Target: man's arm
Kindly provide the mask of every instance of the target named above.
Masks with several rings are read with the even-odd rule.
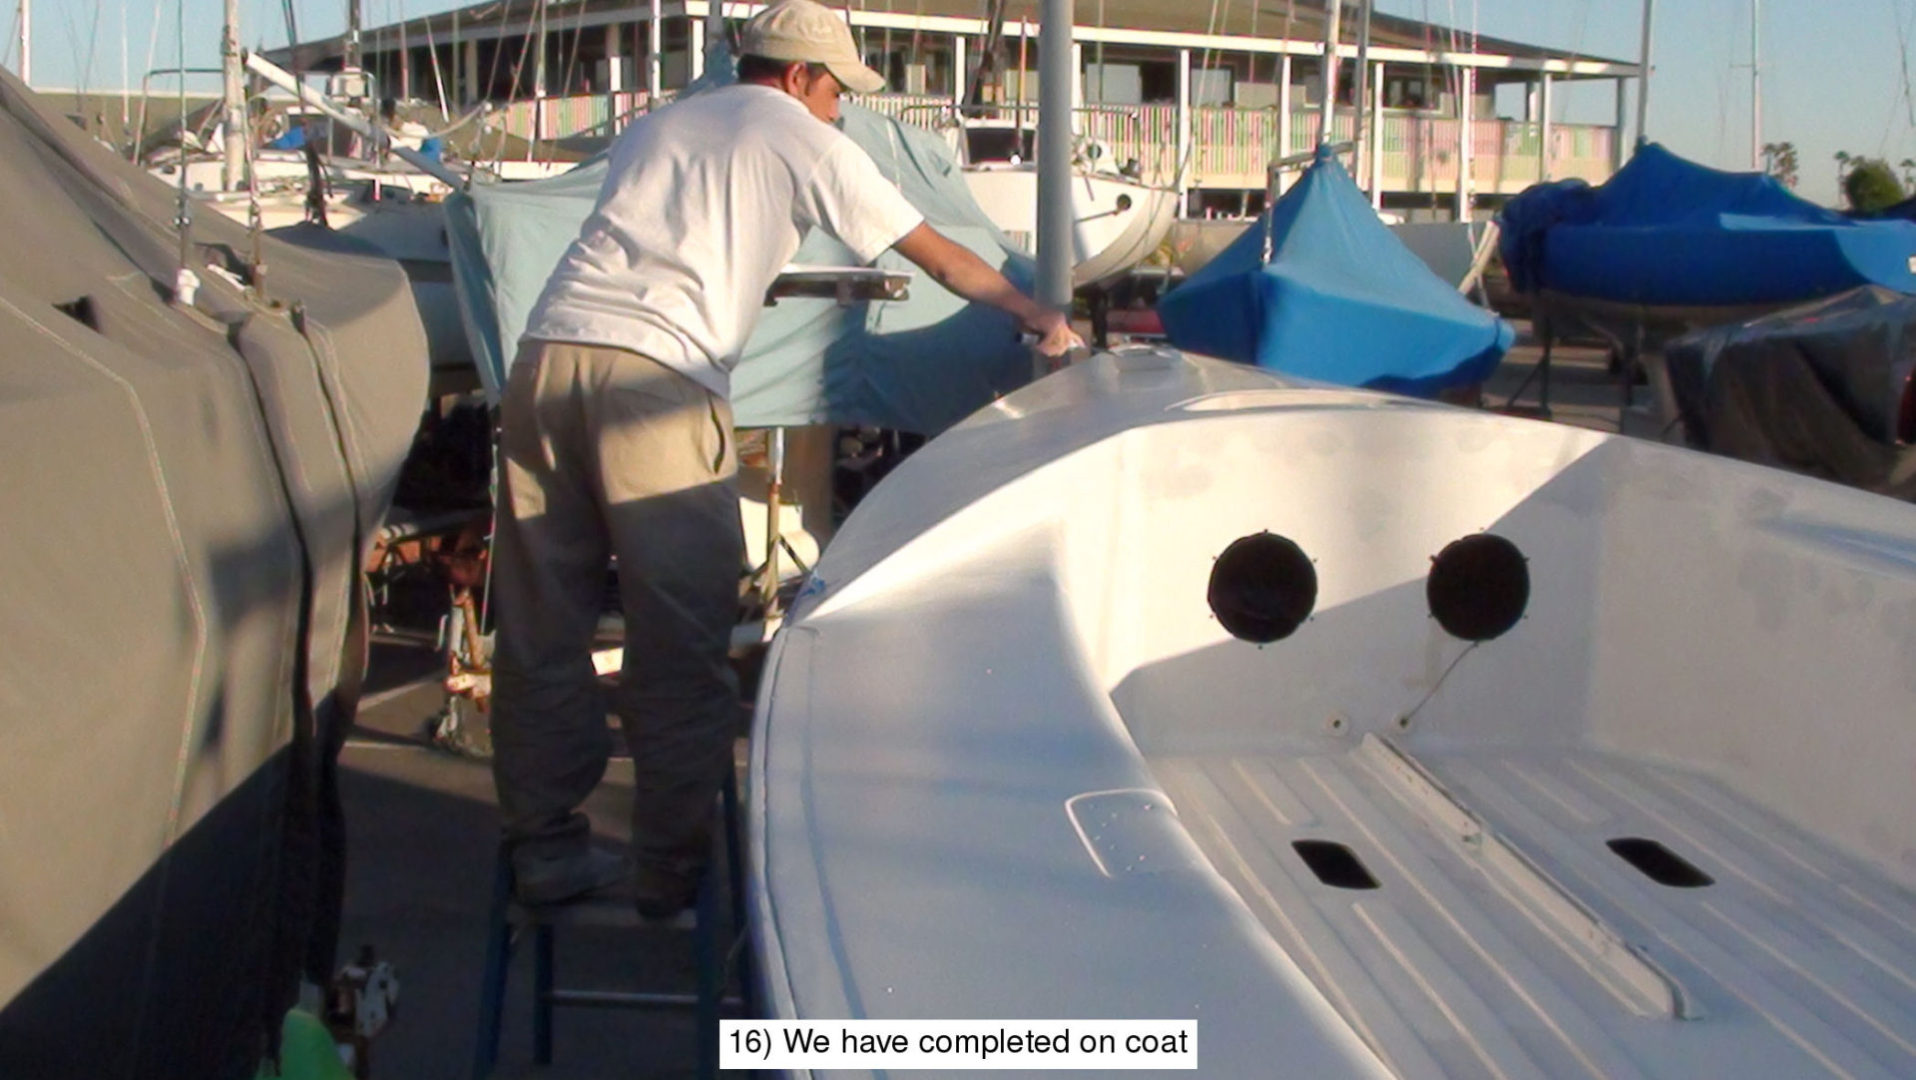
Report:
[[[943,236],[929,225],[922,222],[894,244],[892,248],[918,266],[941,285],[966,300],[988,304],[1017,317],[1026,330],[1039,336],[1038,350],[1045,355],[1056,357],[1085,344],[1071,329],[1064,314],[1041,305],[1031,299],[969,249]]]

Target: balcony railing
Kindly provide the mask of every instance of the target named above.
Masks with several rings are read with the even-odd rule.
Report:
[[[1192,150],[1183,181],[1189,187],[1262,189],[1267,162],[1316,146],[1322,118],[1318,109],[1293,109],[1287,144],[1281,146],[1278,110],[1205,106],[1191,110]],[[1460,122],[1454,117],[1387,111],[1381,121],[1381,175],[1386,193],[1454,193],[1457,186]],[[1172,105],[1100,106],[1081,110],[1076,122],[1081,133],[1104,144],[1113,162],[1137,161],[1146,175],[1168,181],[1178,174],[1178,116]],[[1541,125],[1529,122],[1479,119],[1470,124],[1472,186],[1481,194],[1514,193],[1542,178]],[[519,136],[561,139],[584,133],[606,133],[613,119],[643,107],[647,96],[641,91],[516,102],[501,110],[505,130]],[[1551,130],[1551,179],[1579,178],[1599,183],[1613,172],[1614,127],[1555,123]],[[913,123],[931,127],[952,114],[944,96],[876,95],[857,99],[861,105]],[[1343,110],[1333,120],[1334,140],[1351,138],[1354,114]],[[1356,162],[1360,179],[1368,173],[1369,161]],[[1025,107],[1030,123],[1036,123],[1035,108]]]

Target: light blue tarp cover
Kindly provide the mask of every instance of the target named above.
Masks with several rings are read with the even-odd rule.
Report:
[[[1469,303],[1394,236],[1332,154],[1324,153],[1267,213],[1274,242],[1271,262],[1263,264],[1264,219],[1260,219],[1220,254],[1161,300],[1158,307],[1169,339],[1182,348],[1326,382],[1430,397],[1443,388],[1483,381],[1496,367],[1515,337],[1512,328],[1494,315]]]
[[[920,273],[912,281],[909,300],[840,306],[826,299],[786,299],[766,309],[732,378],[735,421],[741,426],[784,426],[814,423],[865,424],[931,435],[1031,379],[1031,361],[1012,318],[984,305],[969,305]],[[542,181],[480,185],[447,200],[448,232],[462,312],[481,379],[495,400],[514,347],[547,278],[596,202],[607,166],[603,154],[562,175]],[[934,227],[1029,289],[1031,264],[988,219],[970,194],[947,145],[932,133],[848,103],[841,107],[843,130],[868,153]],[[849,249],[815,230],[795,255],[794,263],[845,266],[857,263]],[[901,257],[889,251],[876,264],[887,269],[915,269]]]
[[[1902,292],[1915,292],[1916,225],[1906,221],[1857,221],[1799,198],[1769,175],[1718,171],[1688,161],[1655,144],[1645,144],[1607,183],[1595,188],[1578,179],[1535,185],[1511,200],[1501,212],[1501,251],[1515,288],[1526,293],[1545,289],[1571,296],[1657,307],[1730,306],[1792,303],[1875,283]]]

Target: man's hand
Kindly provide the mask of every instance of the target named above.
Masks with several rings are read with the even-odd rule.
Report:
[[[1065,314],[1038,305],[968,249],[944,237],[927,224],[921,224],[894,244],[894,249],[928,273],[938,283],[966,300],[987,303],[1016,317],[1026,331],[1039,338],[1035,347],[1045,357],[1060,358],[1086,345],[1070,328]]]
[[[1047,310],[1026,321],[1026,329],[1038,337],[1035,347],[1041,355],[1051,358],[1061,358],[1073,351],[1086,349],[1085,342],[1070,326],[1067,318],[1062,312]]]

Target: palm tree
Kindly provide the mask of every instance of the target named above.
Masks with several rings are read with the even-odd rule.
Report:
[[[1794,189],[1799,181],[1799,164],[1798,153],[1792,142],[1766,143],[1762,149],[1766,172],[1773,176],[1786,187]]]

